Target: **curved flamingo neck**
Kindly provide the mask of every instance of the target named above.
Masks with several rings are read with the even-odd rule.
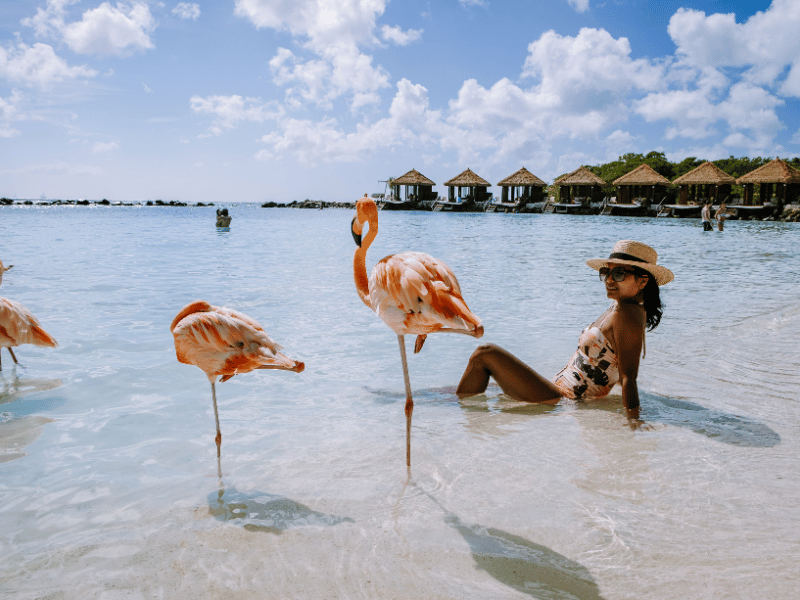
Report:
[[[354,279],[358,295],[365,305],[372,308],[369,297],[369,279],[366,267],[366,254],[369,247],[376,237],[378,232],[378,224],[377,219],[370,218],[368,221],[369,227],[368,231],[362,240],[361,246],[356,248],[354,255]]]

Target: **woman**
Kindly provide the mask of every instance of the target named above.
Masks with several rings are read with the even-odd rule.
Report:
[[[719,209],[715,212],[715,218],[717,221],[719,231],[724,231],[724,222],[729,213],[728,212],[725,202],[721,202]]]
[[[607,297],[615,301],[594,323],[582,332],[577,350],[565,368],[550,382],[515,356],[498,346],[489,344],[478,347],[471,357],[457,389],[459,395],[464,396],[484,393],[491,376],[506,394],[527,402],[556,404],[562,396],[578,400],[596,399],[607,395],[617,382],[622,387],[622,398],[629,417],[638,420],[639,404],[637,381],[640,353],[644,356],[645,328],[652,330],[659,325],[662,313],[659,286],[669,283],[675,277],[670,270],[657,264],[657,252],[649,246],[632,240],[623,240],[616,243],[609,258],[588,260],[587,264],[599,272],[600,278],[605,284]]]

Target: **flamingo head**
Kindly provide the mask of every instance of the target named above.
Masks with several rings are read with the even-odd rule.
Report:
[[[362,243],[362,235],[364,223],[369,223],[369,230],[377,230],[377,223],[378,219],[377,206],[374,201],[365,194],[365,196],[356,201],[356,214],[351,223],[351,232],[357,246],[361,247]]]

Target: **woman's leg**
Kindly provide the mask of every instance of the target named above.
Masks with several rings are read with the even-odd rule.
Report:
[[[549,402],[557,402],[564,394],[550,381],[541,376],[513,354],[494,344],[485,344],[478,347],[472,354],[456,391],[461,397],[483,393],[487,388],[490,377],[494,379],[505,393],[523,401],[540,403]]]

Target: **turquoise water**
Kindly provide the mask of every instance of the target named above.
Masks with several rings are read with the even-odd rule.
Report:
[[[574,350],[580,331],[608,306],[602,285],[584,260],[607,255],[617,238],[636,238],[654,246],[677,279],[662,290],[666,308],[661,326],[647,336],[647,354],[639,374],[645,430],[627,429],[618,397],[586,405],[530,406],[512,401],[496,391],[461,402],[451,393],[477,340],[464,336],[431,335],[421,353],[408,358],[415,403],[410,479],[405,468],[404,385],[395,335],[359,301],[353,285],[350,210],[297,210],[234,206],[230,231],[214,228],[214,208],[126,207],[0,207],[0,260],[16,266],[4,276],[0,295],[25,304],[61,345],[56,349],[22,346],[15,351],[24,367],[15,367],[3,349],[0,395],[0,595],[4,598],[559,598],[650,599],[796,597],[800,589],[797,533],[800,529],[800,374],[795,341],[800,322],[800,230],[796,224],[728,221],[724,232],[703,233],[697,220],[497,214],[380,213],[380,232],[367,257],[368,268],[386,254],[410,249],[427,252],[446,262],[458,276],[465,299],[486,327],[485,341],[503,344],[549,377],[556,373]],[[307,363],[303,374],[261,370],[217,385],[223,441],[219,478],[209,383],[200,369],[176,362],[169,324],[182,306],[197,298],[239,310],[258,320],[286,354]]]

